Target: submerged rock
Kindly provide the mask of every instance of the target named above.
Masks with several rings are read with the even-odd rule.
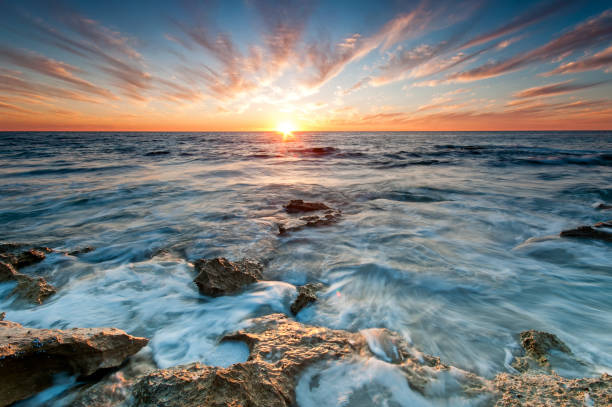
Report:
[[[292,200],[284,207],[287,213],[292,213],[309,212],[332,209],[323,203],[317,202],[305,202],[302,200]]]
[[[239,292],[246,285],[257,282],[262,278],[263,266],[259,263],[251,259],[245,259],[236,262],[232,262],[222,257],[211,259],[203,259],[197,260],[194,264],[195,269],[198,273],[194,281],[202,294],[214,297]]]
[[[91,246],[87,246],[85,247],[68,252],[67,254],[71,256],[77,256],[91,252],[95,250],[95,248]]]
[[[556,351],[568,354],[571,354],[571,350],[557,337],[553,334],[545,332],[533,330],[520,332],[519,338],[526,355],[515,358],[512,366],[520,372],[533,371],[538,371],[551,372],[549,360],[550,351]]]
[[[73,375],[88,376],[101,369],[118,366],[128,357],[136,353],[149,342],[146,338],[133,337],[121,330],[113,328],[76,328],[68,330],[56,330],[27,328],[11,321],[0,321],[0,407],[31,396],[53,384],[53,375],[64,372]]]
[[[586,238],[607,241],[612,241],[612,221],[607,221],[605,222],[599,222],[592,226],[580,226],[574,229],[565,230],[560,233],[560,237],[582,238]]]
[[[495,379],[495,387],[500,396],[495,405],[497,407],[550,406],[574,407],[593,406],[612,406],[612,376],[604,373],[601,377],[591,378],[568,379],[555,375],[533,375],[529,374],[515,375],[501,373]]]
[[[40,277],[36,278],[17,272],[11,264],[0,262],[0,282],[12,281],[16,281],[17,283],[11,294],[15,294],[22,299],[32,303],[40,304],[48,297],[57,292],[56,290],[52,285],[48,284],[44,278]]]
[[[295,301],[291,305],[290,309],[293,314],[296,315],[305,307],[314,302],[318,300],[317,292],[323,289],[324,285],[321,283],[309,283],[302,286],[297,287],[298,295]]]
[[[335,209],[327,209],[324,213],[316,215],[312,215],[301,217],[297,220],[290,220],[285,223],[278,224],[279,235],[282,235],[301,230],[305,228],[314,227],[326,226],[334,224],[340,220],[341,212]]]
[[[607,210],[612,209],[612,205],[610,204],[600,203],[594,207],[597,209],[602,210]]]
[[[252,320],[252,325],[248,329],[226,336],[225,340],[245,341],[251,350],[249,360],[226,368],[210,367],[198,363],[155,371],[142,378],[134,387],[134,406],[188,406],[220,406],[283,407],[295,405],[295,386],[300,373],[317,362],[356,357],[377,357],[376,353],[370,349],[370,343],[362,334],[300,324],[281,314],[274,314]],[[398,335],[384,329],[380,332],[394,342],[394,362],[405,375],[411,387],[417,391],[424,392],[428,384],[435,380],[439,372],[447,372],[452,369],[441,363],[439,359],[425,355],[418,358],[411,353],[407,345]],[[470,373],[453,368],[457,391],[468,395],[482,394],[489,385],[488,381]]]

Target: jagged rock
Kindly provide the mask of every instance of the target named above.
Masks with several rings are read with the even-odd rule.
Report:
[[[580,226],[574,229],[565,230],[560,233],[560,237],[586,238],[593,239],[608,241],[612,241],[612,221],[607,221],[605,222],[599,222],[592,226]]]
[[[292,213],[309,212],[332,209],[323,203],[315,202],[305,202],[302,200],[292,200],[284,207],[287,213]]]
[[[56,330],[27,328],[11,321],[0,321],[0,407],[31,396],[53,384],[53,375],[63,372],[76,375],[88,376],[100,369],[118,366],[128,357],[136,353],[149,342],[146,338],[133,337],[121,330],[113,328],[76,328],[68,330]]]
[[[194,264],[195,269],[198,273],[194,281],[202,294],[214,297],[239,292],[246,285],[256,282],[262,278],[263,266],[259,263],[251,259],[245,259],[236,262],[232,262],[224,258],[221,257],[212,259],[203,259],[197,260]]]
[[[252,320],[252,325],[248,329],[226,336],[225,340],[245,341],[251,350],[249,360],[226,368],[210,367],[198,363],[155,371],[141,379],[136,385],[133,392],[134,400],[133,406],[143,407],[162,406],[170,407],[187,406],[231,406],[270,407],[295,405],[295,387],[298,376],[306,368],[318,362],[358,356],[375,358],[382,347],[377,345],[375,350],[370,349],[373,338],[366,339],[363,334],[300,324],[281,314],[273,314]],[[397,334],[381,328],[374,337],[393,344],[393,353],[385,356],[403,371],[411,387],[416,391],[425,392],[426,387],[442,372],[454,371],[453,375],[457,380],[457,390],[467,395],[483,394],[490,385],[488,381],[470,373],[446,366],[437,358],[425,355],[414,356],[405,342]]]
[[[0,314],[0,321],[3,321],[6,315],[6,314],[7,313],[3,312],[1,313]]]
[[[569,379],[554,375],[533,375],[529,374],[515,375],[501,373],[495,379],[495,386],[500,396],[495,405],[497,407],[527,407],[550,406],[576,407],[593,406],[612,406],[612,376],[605,374],[598,378],[589,378]]]
[[[295,301],[291,305],[290,309],[293,314],[296,315],[305,307],[311,303],[315,302],[317,299],[317,292],[324,288],[323,283],[309,283],[302,286],[297,287],[298,295]]]
[[[18,243],[9,243],[7,244],[0,244],[0,261],[11,264],[18,269],[37,263],[45,259],[46,254],[53,252],[53,250],[47,247],[37,247],[22,251],[26,245]]]
[[[71,256],[76,256],[84,254],[91,252],[95,250],[95,248],[91,246],[87,246],[79,249],[68,252],[67,254]]]
[[[521,372],[531,371],[541,371],[547,373],[551,372],[549,357],[550,351],[556,351],[568,354],[571,354],[571,350],[559,339],[553,334],[545,332],[533,330],[520,332],[519,337],[522,346],[525,352],[525,356],[516,357],[512,365],[516,369]]]
[[[44,278],[40,277],[36,278],[17,272],[11,264],[0,262],[0,282],[11,281],[16,281],[17,284],[10,295],[14,294],[21,298],[33,303],[41,304],[45,299],[56,292],[56,290],[52,285],[48,284]]]

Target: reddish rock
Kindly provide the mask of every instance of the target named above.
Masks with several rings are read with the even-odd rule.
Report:
[[[0,262],[0,282],[9,281],[16,281],[17,284],[11,294],[15,294],[22,299],[32,303],[40,304],[48,297],[57,292],[56,290],[52,285],[48,284],[44,278],[40,277],[37,278],[17,272],[11,264]]]
[[[287,213],[291,213],[310,212],[331,209],[323,203],[315,202],[305,202],[302,200],[292,200],[284,207]]]

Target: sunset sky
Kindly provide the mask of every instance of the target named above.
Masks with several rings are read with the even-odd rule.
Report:
[[[332,1],[309,2],[287,1],[93,1],[0,1],[0,130],[252,131],[276,129],[280,122],[291,122],[299,130],[479,130],[612,129],[612,10],[610,1],[550,1],[538,2],[502,1]]]

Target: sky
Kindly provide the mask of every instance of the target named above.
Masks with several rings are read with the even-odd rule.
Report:
[[[612,3],[608,1],[359,1],[249,1],[60,1],[0,0],[0,130],[205,131],[270,131],[285,123],[297,130],[400,131],[612,129]]]

